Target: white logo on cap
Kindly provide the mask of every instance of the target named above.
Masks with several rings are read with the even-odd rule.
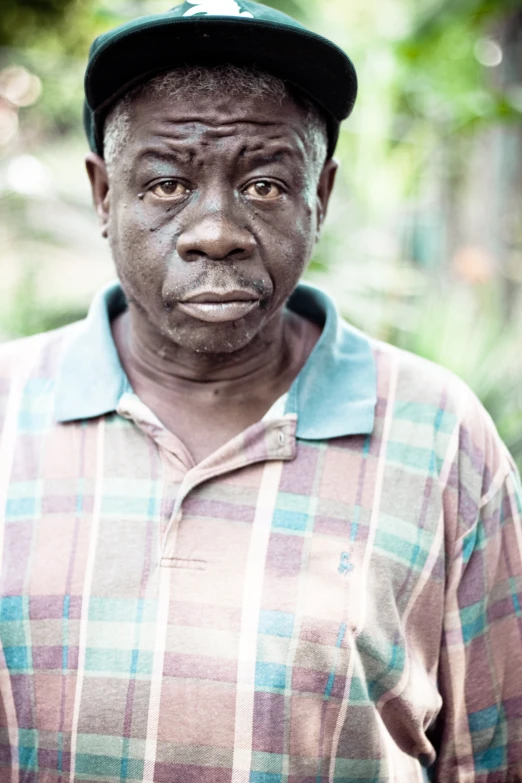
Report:
[[[201,14],[212,15],[235,16],[254,18],[252,13],[246,11],[242,11],[235,0],[187,0],[188,3],[195,6],[184,13],[185,17]]]

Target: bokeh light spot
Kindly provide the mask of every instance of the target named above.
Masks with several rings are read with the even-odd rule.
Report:
[[[42,91],[42,87],[41,80],[22,66],[10,66],[0,71],[0,95],[14,106],[19,107],[25,107],[34,104],[40,96]]]
[[[9,164],[7,168],[7,181],[10,188],[16,192],[25,195],[42,195],[48,193],[51,185],[51,178],[45,166],[36,158],[30,155],[22,155],[13,159]]]
[[[475,57],[479,63],[486,67],[496,67],[500,65],[503,59],[503,52],[501,47],[498,42],[491,38],[479,38],[475,44],[474,49],[474,53]]]

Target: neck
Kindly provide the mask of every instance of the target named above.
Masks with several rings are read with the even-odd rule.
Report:
[[[270,322],[269,326],[246,347],[231,354],[207,354],[186,350],[146,327],[131,308],[113,322],[114,337],[123,366],[133,387],[138,392],[144,385],[153,386],[167,396],[176,392],[199,394],[216,393],[216,389],[236,395],[251,391],[257,397],[261,385],[266,388],[286,374],[289,370],[295,372],[294,365],[301,365],[301,357],[308,323],[288,310],[283,310]]]

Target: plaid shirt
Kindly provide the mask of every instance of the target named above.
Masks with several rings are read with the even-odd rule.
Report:
[[[287,395],[265,417],[196,466],[182,444],[132,392],[118,360],[108,320],[124,306],[121,290],[115,285],[96,298],[87,320],[61,330],[5,345],[0,349],[0,780],[4,783],[315,783],[411,783],[429,778],[444,783],[504,783],[522,780],[522,548],[521,495],[516,471],[487,414],[461,381],[425,361],[369,339],[340,320],[330,299],[316,289],[301,285],[290,302],[293,310],[325,323],[320,341]]]

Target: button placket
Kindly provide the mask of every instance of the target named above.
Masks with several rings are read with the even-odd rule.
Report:
[[[177,557],[177,544],[179,529],[183,519],[183,504],[193,490],[197,488],[200,484],[209,479],[208,475],[201,473],[196,466],[186,474],[178,490],[178,493],[172,513],[164,535],[162,546],[160,563],[162,567],[179,568],[186,568],[192,570],[205,570],[206,566],[206,562],[196,559],[189,559]]]
[[[197,466],[187,472],[179,488],[174,508],[163,539],[160,563],[162,567],[195,569],[203,571],[207,564],[200,560],[188,560],[176,557],[178,532],[183,519],[183,504],[193,490],[205,482],[234,471],[267,460],[289,460],[295,458],[295,431],[296,421],[295,417],[285,417],[284,421],[272,424],[264,431],[268,441],[268,452],[260,453],[254,457],[245,452],[240,460],[230,460],[226,463],[216,464],[214,468]]]

